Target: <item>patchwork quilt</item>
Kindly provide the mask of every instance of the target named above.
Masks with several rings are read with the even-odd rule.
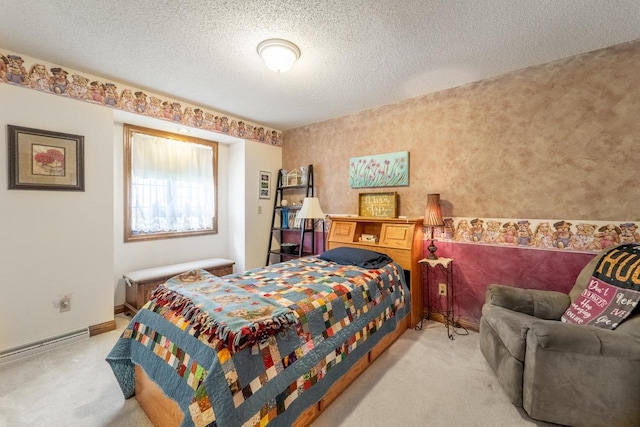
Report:
[[[401,267],[394,263],[372,270],[349,265],[340,265],[314,257],[306,257],[217,279],[204,271],[191,272],[170,280],[156,291],[151,299],[133,318],[107,357],[109,363],[126,398],[134,396],[134,364],[138,364],[181,408],[185,416],[182,426],[289,426],[308,407],[319,400],[330,386],[387,334],[394,331],[398,322],[410,311],[409,293]]]

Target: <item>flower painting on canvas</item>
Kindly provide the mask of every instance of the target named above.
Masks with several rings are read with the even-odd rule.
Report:
[[[409,154],[407,151],[374,155],[350,158],[350,188],[356,188],[409,186]]]

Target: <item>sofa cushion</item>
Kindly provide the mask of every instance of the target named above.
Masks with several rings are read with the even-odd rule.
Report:
[[[488,364],[497,376],[500,384],[507,395],[514,405],[518,406],[522,406],[522,390],[523,378],[522,378],[524,367],[523,362],[513,357],[504,345],[502,340],[491,326],[488,325],[487,318],[483,316],[481,319],[479,328],[480,340],[480,349]]]
[[[523,377],[523,407],[532,418],[562,425],[588,427],[617,426],[640,426],[640,414],[637,397],[640,392],[640,365],[639,358],[640,342],[618,331],[564,324],[556,321],[541,321],[531,325],[528,335]],[[621,327],[632,321],[628,319]]]
[[[567,294],[561,292],[540,290],[519,288],[504,285],[490,284],[487,288],[485,300],[488,303],[526,314],[534,316],[541,319],[555,320],[559,320],[571,302]]]
[[[503,345],[514,359],[523,362],[525,350],[526,332],[530,323],[536,320],[536,318],[528,315],[490,304],[484,304],[482,310],[482,319],[486,322],[486,326],[492,329],[495,336],[501,340]]]
[[[640,300],[640,245],[630,244],[623,244],[608,251],[601,256],[596,263],[588,283],[582,292],[574,299],[561,318],[562,322],[582,325],[590,325],[607,329],[614,329],[633,312]]]

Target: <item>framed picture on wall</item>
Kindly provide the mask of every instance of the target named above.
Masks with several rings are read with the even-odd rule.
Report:
[[[354,157],[350,159],[350,188],[363,188],[384,187],[409,186],[409,151],[398,152],[373,155],[361,157]]]
[[[16,126],[8,124],[8,133],[9,189],[46,190],[77,191],[84,191],[84,154],[83,150],[84,140],[83,136]]]
[[[270,199],[271,193],[271,172],[265,171],[259,171],[259,199]]]

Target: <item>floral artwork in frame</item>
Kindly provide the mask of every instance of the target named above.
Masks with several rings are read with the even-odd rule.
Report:
[[[354,157],[350,159],[350,188],[363,188],[384,187],[405,186],[409,185],[409,151],[398,152],[358,157]]]
[[[9,157],[9,189],[45,190],[84,191],[84,136],[41,130],[11,125],[8,125]]]
[[[271,177],[271,172],[265,171],[259,171],[259,199],[270,199],[271,193],[271,183],[270,185]]]

